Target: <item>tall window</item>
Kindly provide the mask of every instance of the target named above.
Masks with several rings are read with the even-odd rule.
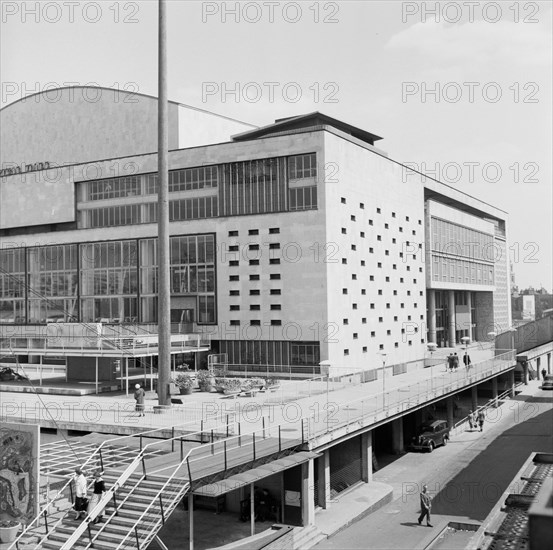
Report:
[[[283,158],[270,158],[265,159],[225,164],[223,168],[223,181],[219,188],[219,202],[221,210],[220,215],[228,216],[232,215],[257,214],[282,211],[286,209],[285,180],[283,173]]]
[[[316,156],[315,152],[310,154],[298,155],[289,157],[288,161],[289,173],[289,179],[292,180],[308,178],[315,178],[317,174],[316,160]]]
[[[197,236],[178,236],[170,238],[170,288],[172,296],[194,298],[195,319],[201,324],[211,324],[216,322],[215,301],[215,244],[213,235],[199,235]],[[157,322],[157,294],[158,290],[157,271],[157,239],[145,239],[140,241],[140,280],[141,312],[142,322]]]
[[[53,322],[60,321],[66,322],[78,320],[78,309],[77,296],[78,282],[77,259],[77,245],[65,245],[27,248],[28,314],[28,322],[33,323]]]
[[[0,323],[21,323],[25,322],[25,264],[24,249],[20,248],[16,249],[4,249],[0,250]]]
[[[81,319],[85,322],[111,322],[116,323],[137,321],[138,310],[137,295],[138,286],[137,275],[137,245],[135,240],[80,244],[80,265]]]

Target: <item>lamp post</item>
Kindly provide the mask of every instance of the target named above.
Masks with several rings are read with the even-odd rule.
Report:
[[[386,360],[387,354],[384,352],[380,352],[379,355],[381,356],[383,367],[382,371],[383,391],[383,409],[385,406],[385,370]]]
[[[427,342],[427,348],[431,355],[431,391],[433,391],[433,366],[434,368],[433,359],[433,353],[437,348],[437,344],[433,342],[429,342],[428,344]]]

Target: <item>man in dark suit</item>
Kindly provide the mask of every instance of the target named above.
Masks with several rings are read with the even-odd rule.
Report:
[[[424,485],[420,494],[421,513],[418,519],[419,526],[421,523],[422,525],[422,521],[426,516],[427,526],[433,527],[430,522],[431,504],[431,498],[427,491],[427,485]]]

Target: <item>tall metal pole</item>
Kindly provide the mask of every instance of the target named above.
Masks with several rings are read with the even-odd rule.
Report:
[[[158,375],[158,401],[160,405],[168,405],[170,401],[169,387],[170,379],[170,284],[169,261],[169,212],[168,189],[168,107],[167,84],[167,33],[166,26],[167,4],[166,0],[159,0],[158,88],[158,180],[159,184],[158,199],[158,318],[159,344]]]

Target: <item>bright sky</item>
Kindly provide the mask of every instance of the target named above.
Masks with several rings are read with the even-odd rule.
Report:
[[[548,2],[401,2],[397,1],[203,2],[168,0],[169,98],[262,126],[278,118],[318,110],[384,137],[378,145],[398,161],[407,162],[451,185],[506,210],[510,215],[509,238],[517,285],[553,288],[552,165],[552,4]],[[2,106],[36,91],[67,84],[114,86],[157,96],[157,3],[152,1],[101,1],[97,2],[2,2],[1,64]]]

